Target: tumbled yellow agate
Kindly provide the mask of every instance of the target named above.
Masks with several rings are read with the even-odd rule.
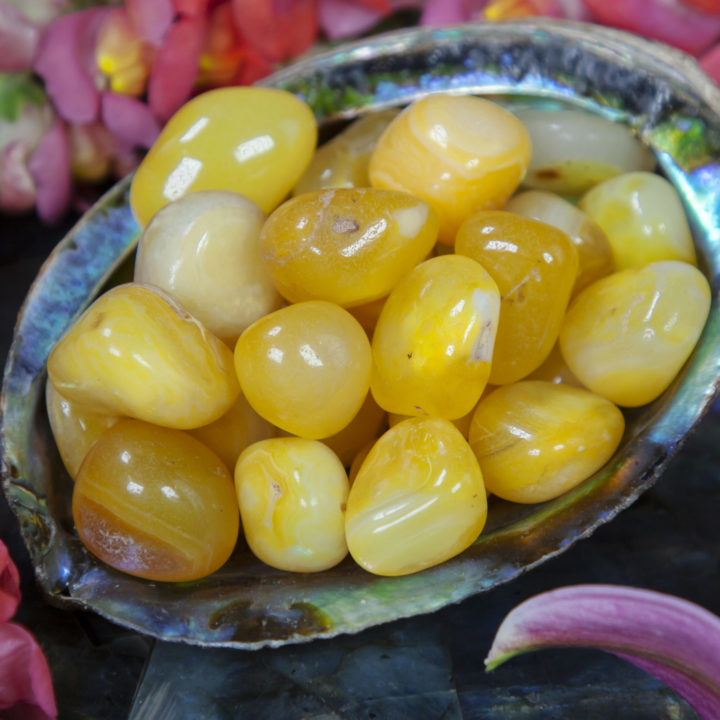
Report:
[[[566,233],[573,243],[578,253],[578,270],[572,294],[576,294],[593,282],[612,273],[615,269],[612,248],[604,232],[597,223],[579,208],[557,195],[542,191],[528,191],[519,194],[510,199],[504,209],[510,212],[533,218],[553,226]]]
[[[55,346],[48,359],[48,372],[51,381],[62,395],[96,412],[130,416],[160,425],[181,429],[198,427],[214,421],[227,411],[237,398],[240,390],[234,370],[232,353],[221,341],[206,330],[199,322],[160,290],[139,284],[130,283],[113,288],[96,300]]]
[[[574,301],[569,309],[560,334],[560,345],[563,356],[571,370],[586,387],[622,406],[639,406],[654,400],[670,385],[691,353],[702,331],[709,312],[711,296],[707,278],[693,266],[679,261],[663,261],[649,264],[642,268],[625,270],[601,279],[584,290]]]
[[[396,286],[383,307],[372,340],[373,364],[371,390],[378,404],[389,412],[412,416],[435,415],[452,420],[467,414],[477,402],[487,382],[498,323],[500,300],[497,285],[481,265],[470,258],[457,255],[445,255],[422,262]]]
[[[164,290],[204,324],[207,329],[232,347],[242,331],[258,318],[280,307],[282,302],[262,259],[260,249],[260,232],[266,216],[257,205],[241,195],[224,191],[204,191],[190,194],[166,206],[155,215],[140,237],[134,268],[134,281],[155,285]]]
[[[466,218],[479,209],[502,207],[523,178],[530,160],[531,147],[528,132],[514,115],[491,101],[469,96],[431,95],[412,104],[393,121],[379,140],[370,160],[369,173],[371,184],[376,187],[406,191],[424,199],[434,206],[440,218],[440,240],[448,245],[453,243],[457,229]]]
[[[358,564],[372,573],[391,576],[413,573],[438,564],[460,553],[476,540],[486,521],[487,505],[483,479],[477,461],[463,436],[450,422],[439,418],[411,418],[400,423],[386,432],[371,449],[357,473],[348,498],[346,518],[346,536],[350,553]]]
[[[647,172],[632,172],[607,180],[591,189],[581,198],[579,205],[605,232],[612,248],[616,270],[622,270],[664,260],[679,260],[696,265],[696,257],[691,233],[679,194],[669,181],[658,175]]]
[[[88,549],[109,565],[132,575],[158,581],[186,581],[198,579],[212,573],[224,564],[234,549],[239,529],[239,514],[231,476],[228,470],[214,453],[186,433],[125,418],[105,432],[94,444],[80,468],[73,491],[73,517],[79,536]]]
[[[601,182],[625,172],[636,171],[649,171],[654,168],[655,160],[651,151],[635,135],[630,127],[622,123],[612,121],[597,114],[577,109],[557,110],[519,109],[516,114],[529,133],[533,147],[533,156],[524,182],[525,186],[576,197]]]
[[[262,255],[279,292],[290,301],[325,300],[347,307],[362,305],[386,296],[403,276],[428,255],[437,240],[438,220],[435,212],[427,203],[406,193],[372,188],[353,188],[319,191],[302,195],[283,203],[267,220],[261,234]]]
[[[479,462],[488,491],[504,499],[521,503],[543,502],[558,496],[584,480],[605,464],[617,448],[624,430],[624,416],[611,402],[584,389],[541,381],[523,381],[496,389],[481,401],[475,411],[470,428],[469,442]]]
[[[252,552],[265,563],[279,569],[300,572],[317,572],[333,567],[347,555],[344,527],[345,508],[348,494],[348,479],[342,463],[328,447],[317,441],[289,437],[265,440],[248,447],[241,455],[235,468],[235,485],[241,513],[244,535]]]
[[[194,437],[199,440],[216,453],[227,467],[232,470],[241,452],[250,445],[256,442],[273,437],[277,431],[273,425],[256,413],[242,393],[227,412],[214,422],[188,431]]]
[[[364,187],[369,185],[368,169],[369,159],[378,139],[387,126],[399,113],[395,108],[382,111],[369,113],[353,122],[341,132],[317,149],[307,169],[294,188],[293,195],[300,195],[304,193],[326,188],[341,188]]]
[[[527,376],[526,380],[539,380],[551,382],[555,384],[565,384],[577,387],[584,387],[583,383],[573,374],[562,355],[559,344],[560,343],[556,343],[551,352],[543,363],[535,370]]]
[[[268,421],[291,434],[312,439],[325,438],[341,431],[356,415],[365,400],[369,387],[371,356],[370,346],[366,333],[357,321],[342,307],[323,301],[312,301],[294,304],[263,317],[248,328],[238,339],[234,356],[237,373],[244,393],[253,408]]]
[[[492,385],[503,385],[517,381],[539,367],[549,354],[557,339],[577,273],[578,254],[568,235],[551,225],[505,211],[480,211],[465,222],[457,234],[456,253],[471,257],[483,266],[497,284],[501,296],[500,315],[489,380]]]
[[[322,440],[338,457],[345,467],[349,467],[358,452],[369,443],[375,441],[387,428],[387,413],[378,406],[371,393],[368,394],[360,409],[352,420],[339,432]]]
[[[209,91],[189,101],[171,118],[136,171],[131,187],[130,202],[133,213],[143,227],[160,208],[188,193],[203,190],[230,190],[244,195],[259,205],[264,212],[269,213],[282,201],[305,170],[315,148],[317,133],[315,120],[309,107],[291,93],[276,89],[256,87],[230,87]]]
[[[101,434],[120,420],[118,415],[95,412],[62,396],[48,378],[46,385],[46,405],[51,429],[62,460],[71,478],[75,479],[80,466],[90,448]]]

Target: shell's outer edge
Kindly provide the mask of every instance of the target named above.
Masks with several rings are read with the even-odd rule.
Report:
[[[75,536],[57,522],[49,510],[48,457],[35,426],[49,350],[133,247],[138,232],[127,207],[128,179],[111,190],[60,243],[43,267],[21,311],[5,371],[0,428],[3,487],[20,524],[43,588],[58,605],[86,607],[129,628],[171,641],[249,649],[334,636],[403,617],[430,612],[510,580],[570,547],[632,503],[656,478],[717,395],[720,372],[720,315],[716,304],[720,272],[720,203],[719,142],[705,142],[697,166],[686,172],[676,161],[682,139],[674,132],[664,134],[660,157],[663,168],[685,193],[693,209],[703,261],[715,287],[711,316],[698,349],[672,388],[634,421],[630,439],[604,470],[565,496],[528,511],[500,530],[486,534],[465,554],[429,571],[401,578],[370,577],[347,561],[324,577],[288,576],[265,568],[245,555],[241,566],[223,569],[205,581],[180,587],[144,582],[106,568],[87,553]],[[533,56],[523,57],[531,42],[539,48],[561,45],[572,62],[604,62],[662,77],[648,114],[625,113],[625,117],[652,146],[655,114],[672,114],[672,100],[697,106],[708,116],[720,112],[720,92],[688,55],[613,29],[544,19],[527,22],[470,25],[440,29],[411,29],[346,45],[296,63],[262,83],[303,94],[303,90],[332,88],[330,95],[314,97],[316,114],[321,122],[346,117],[436,91],[530,94],[572,101],[573,77],[533,77]],[[436,84],[430,47],[442,62],[442,48],[485,46],[518,50],[516,60],[528,62],[526,75],[515,79],[507,73],[464,74],[456,63],[454,75],[441,67]],[[612,97],[593,97],[575,100],[598,112],[625,111]],[[413,72],[401,70],[403,61],[419,53],[427,55]],[[363,67],[381,68],[387,61],[387,71],[364,75]],[[108,239],[101,245],[91,244],[101,228]],[[584,512],[593,520],[578,523]]]

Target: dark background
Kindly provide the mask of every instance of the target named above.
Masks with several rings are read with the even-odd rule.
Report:
[[[680,720],[696,717],[689,707],[664,685],[621,660],[598,651],[555,650],[519,656],[492,673],[485,673],[483,662],[502,618],[519,602],[539,592],[570,584],[599,582],[637,586],[675,594],[720,614],[720,411],[711,410],[656,485],[606,527],[518,580],[433,614],[389,624],[359,634],[278,649],[252,652],[202,649],[158,642],[120,628],[90,613],[58,610],[47,605],[34,583],[32,571],[13,516],[0,494],[0,535],[18,564],[23,578],[23,601],[16,619],[36,635],[50,662],[61,719],[143,719],[294,719],[483,720],[547,719]],[[47,255],[72,224],[74,217],[53,228],[42,227],[33,217],[13,218],[0,215],[0,345],[3,361],[10,346],[15,318],[29,286]]]

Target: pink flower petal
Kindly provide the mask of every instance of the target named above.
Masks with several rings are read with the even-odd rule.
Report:
[[[34,25],[15,7],[4,0],[0,0],[0,72],[12,72],[31,68],[39,40],[39,29]]]
[[[700,57],[699,63],[701,67],[716,83],[720,84],[720,45],[716,45]]]
[[[160,124],[153,115],[148,105],[132,97],[111,92],[103,92],[101,102],[101,118],[106,127],[116,136],[122,140],[132,145],[147,148],[151,146],[159,134],[161,129]]]
[[[153,114],[163,122],[167,121],[190,97],[197,73],[199,57],[203,46],[205,23],[205,16],[187,17],[179,19],[171,26],[156,56],[148,83],[148,102]]]
[[[559,0],[558,3],[562,9],[564,18],[581,21],[591,21],[591,15],[589,11],[585,6],[583,0]]]
[[[210,0],[173,0],[173,5],[176,12],[182,15],[196,16],[205,14]]]
[[[175,9],[172,0],[125,0],[125,7],[136,31],[141,38],[154,45],[160,45],[175,16]]]
[[[67,14],[53,21],[42,38],[35,64],[35,69],[45,82],[45,87],[60,115],[71,122],[85,123],[93,121],[97,117],[99,106],[99,94],[88,68],[88,55],[93,34],[97,32],[108,8],[93,8],[86,10]]]
[[[61,120],[57,120],[53,127],[47,133],[30,159],[28,166],[37,188],[37,198],[36,202],[37,212],[40,218],[47,223],[52,223],[59,219],[68,207],[71,199],[72,186],[70,168],[70,154],[69,141],[66,129]]]
[[[20,601],[20,583],[18,571],[10,556],[6,546],[0,540],[0,623],[5,622],[13,616]]]
[[[684,4],[705,12],[717,14],[720,13],[720,0],[681,0]]]
[[[235,79],[235,84],[244,85],[250,85],[273,72],[273,65],[263,56],[252,49],[248,49],[242,63],[238,74]]]
[[[450,25],[464,22],[469,19],[464,0],[430,0],[425,4],[420,21],[421,25],[438,26]]]
[[[614,654],[644,670],[669,686],[678,689],[682,688],[682,695],[697,712],[700,718],[716,718],[720,705],[716,694],[708,690],[706,686],[695,678],[679,670],[648,659],[618,653]]]
[[[306,51],[314,43],[317,33],[317,0],[232,0],[232,4],[236,27],[248,45],[272,62],[277,62],[294,57]]]
[[[15,623],[0,624],[0,709],[8,709],[22,705],[35,707],[39,712],[34,713],[34,717],[48,719],[57,718],[57,710],[49,667],[42,650],[29,632]]]
[[[359,34],[367,31],[379,22],[383,15],[375,9],[357,3],[352,0],[320,0],[318,16],[320,26],[325,36],[331,40],[335,40]],[[456,0],[451,0],[448,4],[453,5]],[[440,5],[444,4],[441,0],[435,4]]]
[[[29,154],[29,147],[21,141],[15,141],[6,145],[0,153],[0,211],[12,213],[19,213],[31,210],[35,206],[36,194],[36,188],[27,166],[27,158]],[[4,622],[14,614],[14,609],[6,616],[8,609],[7,598],[3,596],[3,592],[0,588],[0,622]]]
[[[695,10],[681,4],[676,0],[584,0],[586,7],[592,12],[594,19],[604,24],[631,31],[649,38],[659,40],[695,55],[701,52],[720,36],[720,17]]]
[[[656,592],[629,587],[605,585],[578,585],[547,592],[531,598],[513,609],[501,623],[485,663],[489,671],[521,652],[552,647],[593,647],[619,655],[652,673],[672,686],[690,702],[703,720],[718,720],[720,716],[720,618],[701,607],[676,597]]]

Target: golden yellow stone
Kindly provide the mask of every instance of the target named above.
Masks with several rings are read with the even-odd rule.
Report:
[[[251,446],[242,452],[235,469],[235,483],[245,537],[253,553],[265,563],[279,569],[300,572],[315,572],[325,570],[339,563],[347,554],[344,527],[345,508],[348,494],[348,479],[342,463],[328,447],[317,441],[289,437],[265,440]]]
[[[605,464],[617,448],[624,430],[624,416],[611,402],[584,389],[541,381],[523,381],[496,389],[479,403],[472,420],[469,437],[469,443],[479,462],[488,491],[506,500],[522,503],[542,502],[558,496],[580,483]]]
[[[377,405],[371,393],[368,394],[359,411],[346,427],[334,435],[322,439],[323,443],[327,445],[338,457],[345,467],[349,467],[359,451],[369,443],[373,442],[388,428],[387,413]]]
[[[261,234],[262,255],[279,292],[290,301],[325,300],[347,307],[365,304],[386,296],[399,280],[428,255],[437,240],[438,222],[436,214],[427,203],[406,193],[368,188],[319,191],[302,195],[283,203],[267,220]]]
[[[232,470],[241,452],[250,445],[258,441],[274,437],[276,430],[273,425],[256,413],[242,393],[236,401],[225,414],[213,423],[187,431],[193,436],[215,452],[227,467]]]
[[[528,191],[512,197],[504,209],[510,212],[533,218],[553,226],[566,233],[570,237],[578,252],[578,271],[571,295],[576,294],[593,282],[612,273],[615,269],[612,249],[604,232],[597,223],[581,210],[559,196],[552,193],[540,191]]]
[[[88,451],[103,432],[118,422],[121,416],[95,412],[62,396],[48,378],[46,385],[46,405],[51,429],[62,460],[71,478],[75,479],[80,466]]]
[[[467,414],[477,402],[486,384],[489,373],[499,314],[500,298],[496,284],[480,264],[469,258],[457,255],[444,255],[421,263],[396,286],[383,307],[372,340],[373,364],[371,390],[378,404],[389,412],[412,416],[435,415],[452,420]]]
[[[130,419],[123,419],[100,436],[89,452],[79,471],[73,494],[73,517],[79,536],[88,549],[109,565],[132,575],[159,581],[190,581],[206,576],[223,565],[234,549],[239,529],[239,514],[231,476],[228,470],[214,453],[186,433]]]
[[[249,327],[240,337],[235,348],[235,366],[244,394],[254,409],[268,421],[291,434],[312,439],[325,438],[341,431],[356,415],[365,400],[369,387],[371,352],[367,335],[358,322],[342,307],[323,301],[311,301],[292,305],[265,316]]]
[[[438,564],[460,553],[475,541],[485,524],[487,512],[486,496],[481,473],[476,460],[465,439],[449,421],[428,417],[405,420],[386,432],[372,448],[359,469],[348,498],[346,518],[346,534],[349,551],[357,563],[370,572],[388,576],[409,574]]]
[[[294,188],[293,196],[326,188],[340,188],[365,187],[369,185],[368,168],[370,156],[378,139],[387,126],[398,115],[398,110],[390,109],[371,113],[356,120],[341,132],[317,149],[307,169]]]
[[[130,192],[130,204],[136,218],[143,227],[160,208],[188,193],[204,190],[230,190],[244,195],[259,205],[268,214],[282,201],[305,170],[315,148],[317,136],[316,123],[309,107],[292,94],[281,90],[257,87],[229,87],[209,91],[189,101],[171,118],[135,173]]]
[[[456,253],[471,257],[483,266],[496,282],[501,296],[500,316],[489,381],[493,385],[509,384],[527,376],[546,359],[557,339],[577,273],[578,255],[573,243],[565,233],[546,223],[504,211],[480,211],[464,223],[457,235]]]
[[[601,279],[584,290],[573,302],[569,309],[560,334],[560,345],[563,356],[571,370],[586,387],[620,405],[629,407],[643,405],[655,399],[669,386],[691,353],[702,331],[709,312],[711,297],[707,279],[694,266],[678,261],[663,261],[649,264],[642,268],[625,270]]]
[[[379,140],[370,160],[369,172],[371,184],[375,187],[406,191],[424,199],[434,206],[440,218],[440,241],[452,245],[458,228],[471,214],[482,208],[501,208],[523,179],[530,160],[531,148],[529,136],[521,122],[507,110],[490,101],[470,96],[431,95],[412,104],[393,121]]]
[[[647,172],[631,172],[608,180],[596,186],[581,198],[579,205],[605,232],[612,248],[616,270],[622,270],[664,260],[679,260],[696,265],[696,255],[688,223],[678,191],[665,179],[658,175]]]
[[[96,412],[129,416],[167,427],[187,429],[207,424],[222,416],[235,401],[240,390],[234,370],[231,350],[161,290],[142,285],[129,283],[114,288],[96,300],[55,346],[48,359],[48,372],[51,381],[63,396]]]

